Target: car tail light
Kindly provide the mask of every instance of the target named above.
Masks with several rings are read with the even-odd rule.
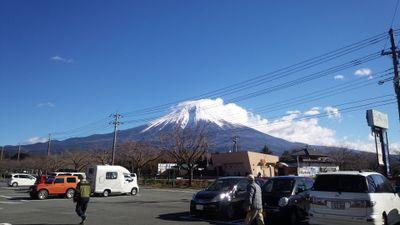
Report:
[[[325,199],[313,197],[311,199],[311,203],[317,205],[327,205],[327,201]]]
[[[351,201],[350,202],[350,207],[353,208],[372,208],[375,204],[375,202],[374,201],[364,200],[353,200]]]

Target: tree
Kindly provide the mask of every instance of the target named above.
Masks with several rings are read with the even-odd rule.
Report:
[[[125,141],[120,147],[121,156],[125,158],[125,160],[129,163],[132,170],[136,171],[136,172],[139,178],[140,177],[142,169],[146,166],[152,162],[157,160],[158,159],[163,155],[163,151],[161,151],[143,142],[139,142]]]
[[[273,154],[273,152],[269,149],[267,145],[264,145],[263,150],[262,148],[262,153],[267,154]]]
[[[280,157],[280,161],[283,162],[289,162],[293,161],[293,158],[290,152],[288,151],[284,151]]]
[[[87,168],[86,167],[90,165],[90,154],[86,151],[67,151],[64,155],[64,161],[65,163],[68,167],[77,171],[83,171]]]
[[[188,170],[189,175],[189,186],[193,185],[192,184],[194,170],[197,166],[197,163],[202,159],[208,148],[208,142],[206,137],[205,132],[206,125],[202,126],[198,125],[195,129],[189,128],[182,129],[177,127],[172,133],[165,134],[161,136],[161,142],[168,153],[175,161],[179,165],[183,166],[183,168]]]

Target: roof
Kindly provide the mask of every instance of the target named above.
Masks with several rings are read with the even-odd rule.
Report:
[[[315,149],[308,148],[305,148],[298,150],[292,153],[291,155],[294,156],[327,156],[327,154],[322,152]]]
[[[339,171],[335,172],[329,172],[321,174],[317,174],[320,175],[356,175],[367,176],[375,174],[379,174],[381,173],[373,172],[357,171]]]

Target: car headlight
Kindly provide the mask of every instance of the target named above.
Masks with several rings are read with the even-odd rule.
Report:
[[[290,200],[286,197],[282,197],[279,201],[278,204],[280,207],[284,207],[288,205],[289,201]]]
[[[231,199],[231,197],[229,193],[222,193],[219,195],[219,199],[221,200],[225,200],[230,201]]]

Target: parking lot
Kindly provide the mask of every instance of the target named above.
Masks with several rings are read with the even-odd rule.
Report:
[[[141,189],[141,192],[136,196],[115,196],[106,198],[98,197],[92,198],[88,208],[88,220],[86,224],[110,224],[114,225],[121,224],[125,225],[130,224],[138,225],[175,224],[190,224],[195,225],[218,224],[241,224],[242,220],[230,221],[223,221],[194,218],[189,215],[188,205],[194,191],[188,190],[150,189]],[[10,188],[1,183],[0,190],[0,224],[4,223],[13,224],[77,224],[81,221],[74,212],[75,206],[71,199],[55,198],[44,200],[32,200],[30,199],[26,188]]]

